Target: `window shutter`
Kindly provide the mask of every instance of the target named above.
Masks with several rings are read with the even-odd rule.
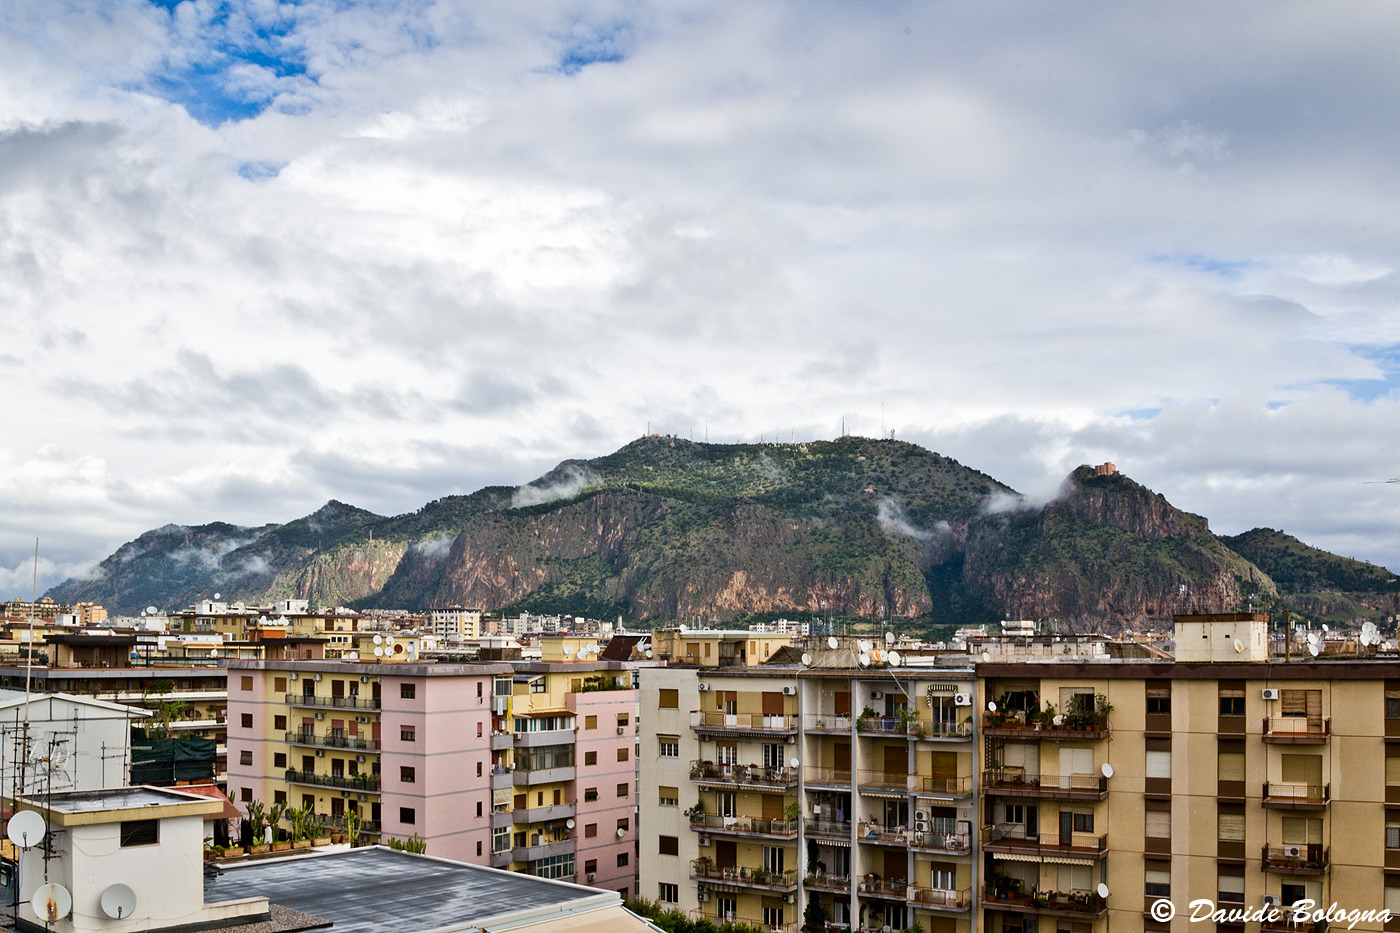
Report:
[[[1167,751],[1146,751],[1146,767],[1145,776],[1149,778],[1171,778],[1171,753]]]

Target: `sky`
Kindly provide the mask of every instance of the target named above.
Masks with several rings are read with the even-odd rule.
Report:
[[[1040,3],[433,2],[6,0],[0,17],[0,600],[30,594],[39,539],[38,590],[87,571],[122,543],[163,524],[289,522],[334,498],[387,515],[489,484],[523,484],[564,459],[602,456],[648,431],[718,442],[894,435],[957,459],[1043,501],[1076,465],[1107,461],[1225,534],[1279,527],[1310,544],[1400,570],[1400,482],[1400,283],[1399,5]]]

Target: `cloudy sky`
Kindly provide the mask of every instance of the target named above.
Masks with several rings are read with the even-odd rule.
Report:
[[[1400,569],[1400,483],[1400,418],[1397,248],[1400,244],[1400,9],[1393,2],[1244,4],[445,2],[6,0],[0,13],[0,599],[29,594],[34,538],[40,538],[40,591],[162,523],[290,521],[334,497],[388,515],[489,483],[524,483],[564,458],[599,456],[650,430],[724,442],[889,432],[973,465],[1033,496],[1049,496],[1074,465],[1107,460],[1225,533],[1279,526],[1312,544]]]

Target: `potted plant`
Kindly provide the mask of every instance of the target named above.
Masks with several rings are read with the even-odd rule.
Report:
[[[328,821],[324,815],[313,814],[311,821],[310,831],[313,838],[313,846],[327,846],[334,842]]]
[[[857,731],[868,731],[872,722],[876,715],[874,709],[869,706],[865,706],[857,720]]]

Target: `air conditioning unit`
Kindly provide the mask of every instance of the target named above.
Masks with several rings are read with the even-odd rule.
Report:
[[[924,822],[928,820],[929,816],[929,811],[922,809],[915,809],[914,814],[914,818],[916,822]]]
[[[298,680],[298,676],[299,676],[297,672],[294,671],[290,673],[290,680],[294,681]]]
[[[697,901],[701,903],[705,903],[709,901],[710,897],[710,893],[707,891],[699,891],[697,894]]]
[[[368,683],[369,679],[367,675],[363,675],[359,678],[361,683]]]
[[[795,686],[784,686],[782,689],[782,694],[790,696],[796,695],[797,689]]]
[[[882,700],[884,697],[884,692],[876,690],[878,691],[872,691],[871,697],[875,700]]]
[[[783,902],[787,904],[793,904],[795,897],[792,893],[784,893],[782,897],[783,897]]]
[[[966,707],[972,705],[972,698],[970,694],[964,693],[956,693],[954,696],[954,706]]]
[[[916,819],[914,826],[915,831],[921,833],[925,833],[929,832],[930,825],[928,821]]]
[[[319,682],[322,678],[322,674],[318,673],[314,673],[313,680]]]
[[[350,792],[347,790],[342,789],[340,792],[340,796],[343,798],[348,797]]]
[[[1264,895],[1262,899],[1262,904],[1265,909],[1273,908],[1278,906],[1280,902],[1280,897],[1276,895]]]
[[[711,843],[711,838],[707,835],[702,834],[698,836],[697,843],[699,847],[708,847]]]
[[[324,749],[319,749],[319,748],[315,750],[315,757],[324,757]]]
[[[1264,688],[1262,691],[1262,698],[1265,700],[1278,700],[1280,695],[1279,689],[1275,688]]]
[[[314,714],[316,720],[323,720],[325,715],[321,712],[317,712]]]
[[[709,684],[705,683],[698,683],[697,688],[698,692],[708,692],[710,688]]]
[[[1286,857],[1293,858],[1302,858],[1303,850],[1301,846],[1293,845],[1291,846],[1285,846],[1283,851]]]
[[[785,737],[785,742],[788,744],[795,744],[795,739],[796,739],[795,735],[789,735]]]
[[[586,881],[590,883],[594,882],[596,879],[596,873],[592,872],[586,874]]]
[[[623,726],[617,726],[617,734],[622,735],[626,734],[627,727]]]
[[[356,755],[356,761],[362,763],[366,761],[366,755]]]

